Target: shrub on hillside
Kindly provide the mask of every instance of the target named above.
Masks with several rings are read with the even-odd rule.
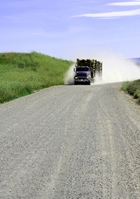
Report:
[[[138,99],[136,98],[140,99],[140,90],[136,90],[134,94],[134,98],[135,98]]]
[[[135,91],[139,92],[136,90],[140,90],[140,80],[136,80],[131,83],[133,84],[129,84],[126,90],[130,95],[133,95],[137,92]]]
[[[121,88],[121,90],[126,91],[127,91],[128,86],[133,83],[131,82],[128,81],[124,82]]]

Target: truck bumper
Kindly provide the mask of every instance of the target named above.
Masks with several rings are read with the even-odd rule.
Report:
[[[80,83],[78,84],[83,83],[90,84],[91,80],[89,79],[76,79],[74,80],[75,84],[77,84]]]

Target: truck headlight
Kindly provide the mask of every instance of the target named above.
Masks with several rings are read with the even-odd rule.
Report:
[[[92,77],[89,75],[86,77],[89,79]]]

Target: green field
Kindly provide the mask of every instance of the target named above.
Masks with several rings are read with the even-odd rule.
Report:
[[[64,60],[52,57],[39,53],[35,52],[27,53],[18,53],[13,52],[9,53],[0,53],[0,103],[2,103],[25,95],[33,93],[36,90],[56,85],[63,85],[64,83],[64,76],[66,72],[72,64],[72,61]]]
[[[129,94],[133,96],[133,98],[138,100],[138,103],[140,103],[140,79],[136,80],[131,82],[130,81],[124,82],[121,88],[122,90]]]

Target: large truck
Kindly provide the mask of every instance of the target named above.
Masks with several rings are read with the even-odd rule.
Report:
[[[88,59],[79,59],[77,58],[74,70],[75,73],[74,78],[74,83],[76,84],[81,83],[85,83],[90,85],[93,78],[97,75],[101,77],[102,75],[102,62],[98,61],[93,59],[94,60]]]

